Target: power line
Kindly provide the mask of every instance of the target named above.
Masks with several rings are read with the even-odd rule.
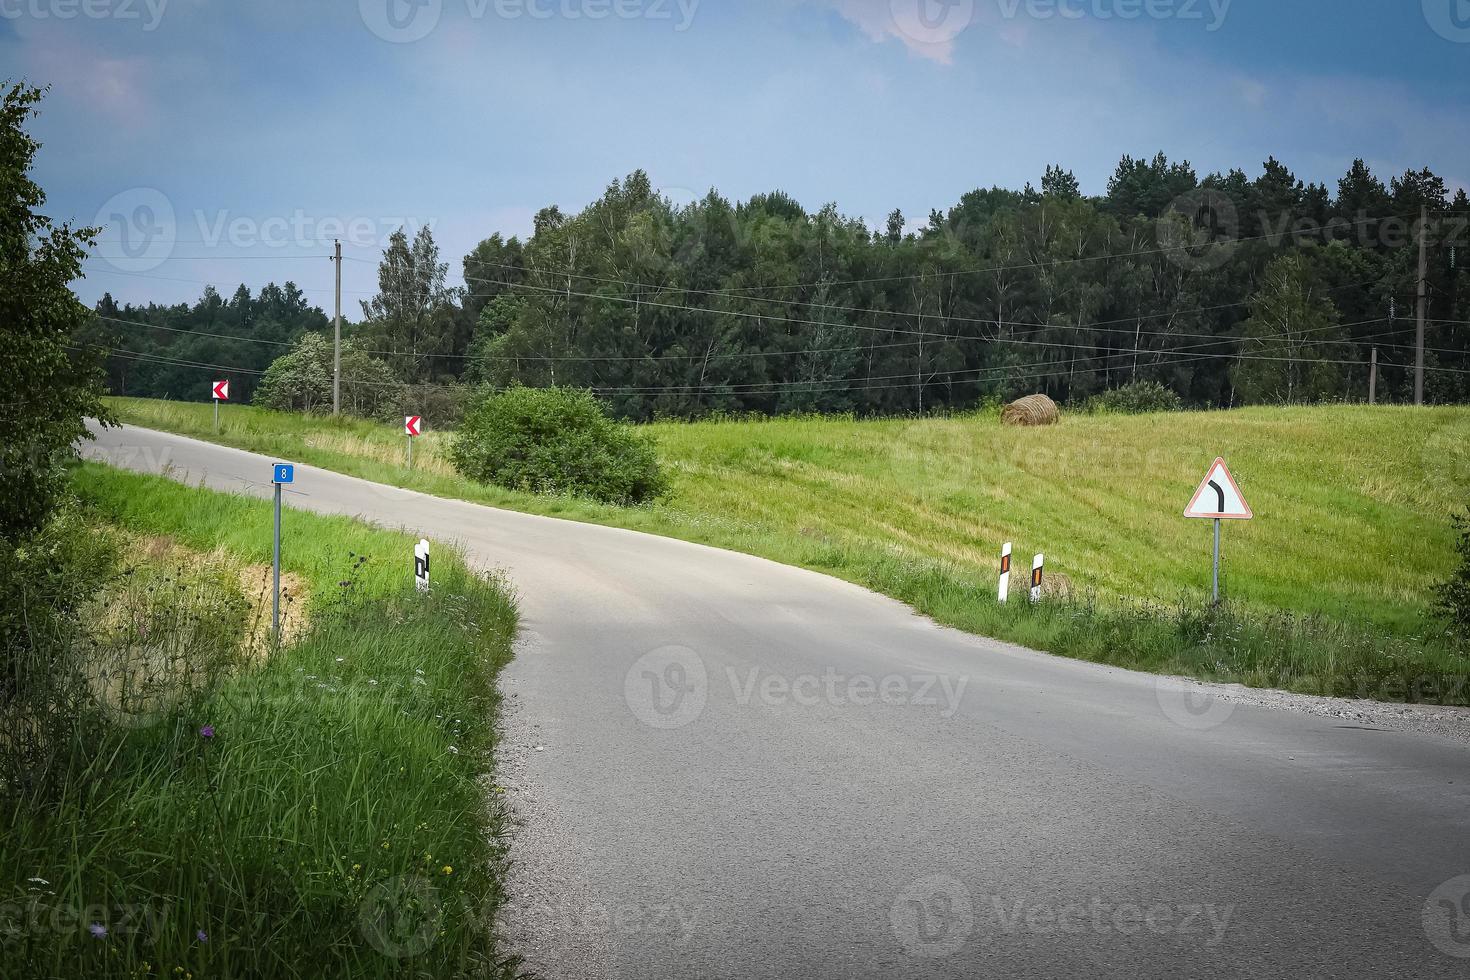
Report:
[[[1002,337],[980,337],[958,334],[947,334],[931,331],[879,327],[863,324],[822,321],[771,314],[762,314],[739,311],[718,310],[618,296],[589,293],[557,287],[546,287],[529,284],[519,284],[494,280],[511,288],[525,288],[562,295],[584,297],[628,304],[634,304],[710,315],[762,320],[810,326],[837,327],[874,332],[927,337],[940,340],[982,341],[1000,343],[1016,342]],[[975,320],[999,326],[1025,326],[1040,329],[1089,329],[1089,325],[1044,324],[1013,321]],[[1344,328],[1383,321],[1382,317],[1344,324],[1332,324],[1322,329]],[[1150,335],[1177,337],[1185,335],[1168,332],[1149,331]],[[1217,340],[1236,340],[1236,337],[1220,338],[1213,335],[1195,335]],[[1056,344],[1060,346],[1094,348],[1098,345]],[[1120,352],[1131,352],[1131,349],[1113,349]]]
[[[803,306],[836,311],[888,316],[990,324],[997,322],[995,318],[982,318],[847,306],[817,301],[760,297],[747,297],[718,290],[709,290],[673,285],[665,285],[579,273],[569,270],[555,270],[476,260],[478,264],[516,271],[552,276],[569,276],[574,278],[662,291],[672,291],[690,294],[746,299],[756,302]],[[1093,321],[1080,327],[1103,329],[1108,325],[1150,319],[1216,311],[1250,305],[1256,300],[1249,298],[1244,300],[1212,306],[1138,314],[1107,320]],[[1380,283],[1381,277],[1369,280],[1325,288],[1323,292],[1333,292]],[[506,281],[464,275],[465,282],[507,284]],[[1040,324],[1021,321],[1003,320],[1007,325],[1057,327],[1065,327],[1070,325]],[[710,312],[724,312],[713,308],[689,307]],[[561,287],[538,287],[560,292],[565,292]],[[829,283],[803,284],[822,288]],[[522,283],[508,283],[513,287]]]
[[[1017,368],[1051,366],[1058,361],[1042,361],[1029,364],[966,368],[930,373],[917,381],[907,381],[915,375],[911,372],[890,376],[712,384],[705,385],[625,386],[593,385],[579,386],[603,393],[645,394],[666,393],[694,394],[698,393],[763,394],[796,389],[800,391],[835,392],[926,386],[936,384],[940,378],[971,382],[1028,380],[1072,374],[1076,368],[1075,362],[1066,369],[1038,374],[1015,375]],[[1309,361],[1360,366],[1361,361],[1348,361],[1215,353],[1193,354],[1189,351],[1219,343],[1215,341],[1178,349],[1144,349],[1117,351],[1078,359],[1082,361],[1103,359],[1130,353],[1161,355],[1189,355],[1145,365],[1152,368],[1213,358],[1284,362]],[[258,376],[266,371],[183,359],[91,344],[91,347],[133,359],[195,369],[243,373]],[[418,386],[446,390],[463,390],[466,386],[418,382]],[[403,382],[353,382],[375,387],[413,387]],[[1443,373],[1470,374],[1466,369],[1431,367],[1425,370]],[[992,378],[956,378],[965,374],[999,374]],[[1271,335],[1260,340],[1281,339],[1285,335]],[[876,381],[893,382],[889,384],[872,384]]]
[[[571,355],[514,354],[490,355],[431,353],[420,355],[431,358],[515,362],[525,361],[569,363],[585,362],[634,363],[669,361],[706,361],[793,356],[832,353],[853,353],[914,347],[924,344],[923,340],[862,346],[763,351],[741,351],[709,354]],[[290,348],[297,346],[292,342],[187,329],[94,313],[96,319],[111,323],[164,331],[189,336]],[[1273,337],[1258,338],[1238,335],[1213,335],[1148,331],[1147,334],[1186,339],[1207,339],[1211,344],[1268,340]],[[1351,340],[1303,340],[1298,343],[1310,345],[1360,344],[1370,339],[1403,331],[1388,331]],[[356,347],[359,353],[387,357],[408,356],[408,352]],[[1345,328],[1382,321],[1378,319],[1331,325],[1320,329]],[[958,338],[983,343],[1006,342],[979,337]],[[1425,348],[1442,353],[1462,353],[1448,348]],[[1096,345],[1077,344],[1076,349],[1096,349]],[[1403,344],[1379,344],[1390,348],[1411,347]]]

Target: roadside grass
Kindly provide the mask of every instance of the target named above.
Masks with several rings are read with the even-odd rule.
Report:
[[[993,412],[939,418],[866,420],[811,416],[650,424],[674,489],[669,499],[651,507],[623,508],[510,492],[464,480],[448,465],[448,433],[430,432],[415,444],[413,472],[403,467],[404,437],[391,426],[227,406],[217,436],[207,404],[111,399],[124,422],[185,434],[435,494],[536,513],[628,527],[742,551],[835,575],[903,600],[941,623],[1071,656],[1273,686],[1356,689],[1362,678],[1412,670],[1465,674],[1464,656],[1430,615],[1431,587],[1449,573],[1454,557],[1450,518],[1470,485],[1470,407],[1329,406],[1101,416],[1067,415],[1058,426],[1036,429],[1002,428]],[[1295,651],[1282,657],[1190,648],[1195,622],[1207,619],[1211,525],[1180,514],[1215,455],[1225,456],[1258,517],[1224,527],[1224,581],[1233,627]],[[1076,597],[1040,613],[999,606],[992,598],[999,547],[1010,540],[1023,575],[1033,552],[1046,552],[1048,573],[1069,577]],[[1101,621],[1130,624],[1127,643]],[[1097,636],[1111,636],[1111,648],[1099,650]],[[1157,625],[1144,644],[1144,622]],[[1087,621],[1086,631],[1061,627]]]
[[[58,798],[6,802],[0,816],[9,894],[1,897],[10,927],[0,939],[0,975],[20,977],[263,977],[514,976],[516,965],[497,945],[491,924],[502,897],[506,820],[489,780],[496,735],[495,672],[510,658],[516,612],[504,588],[473,573],[451,554],[437,556],[433,592],[425,598],[411,588],[411,539],[346,519],[290,511],[291,543],[282,562],[305,581],[310,609],[301,635],[266,662],[224,676],[200,696],[130,715],[76,763]],[[271,518],[267,503],[86,464],[75,471],[75,488],[99,523],[233,556],[241,566],[270,560]]]

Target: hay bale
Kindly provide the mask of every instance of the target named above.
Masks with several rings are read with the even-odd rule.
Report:
[[[1060,411],[1055,402],[1044,394],[1034,394],[1017,400],[1005,406],[1001,414],[1002,424],[1020,426],[1038,426],[1055,424],[1060,418]]]

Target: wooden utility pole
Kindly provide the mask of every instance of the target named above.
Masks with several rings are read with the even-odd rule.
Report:
[[[1371,350],[1368,401],[1370,405],[1376,404],[1376,386],[1378,367],[1378,353],[1375,345]]]
[[[342,252],[340,240],[336,240],[334,249],[335,277],[334,353],[333,366],[333,416],[340,415],[341,350],[341,292]]]
[[[1424,399],[1425,335],[1425,325],[1427,298],[1427,207],[1421,207],[1421,214],[1419,226],[1419,248],[1417,294],[1415,375],[1414,390],[1414,405],[1423,405]]]

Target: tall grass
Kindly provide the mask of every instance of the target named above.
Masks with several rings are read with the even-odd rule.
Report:
[[[1034,605],[1022,599],[999,605],[977,583],[963,584],[923,566],[887,559],[865,568],[863,576],[885,592],[962,629],[1070,657],[1127,668],[1320,695],[1452,705],[1470,705],[1470,650],[1454,642],[1443,629],[1419,638],[1391,635],[1364,623],[1278,611],[1265,611],[1229,602],[1214,607],[1181,595],[1172,604],[1151,600],[1100,600],[1091,592],[1051,598]]]
[[[428,597],[414,593],[406,571],[411,540],[353,522],[292,512],[295,569],[309,584],[311,607],[305,632],[266,664],[225,677],[207,696],[149,713],[128,729],[111,731],[56,797],[8,802],[0,819],[9,889],[0,965],[1,976],[342,977],[513,975],[515,963],[498,948],[491,925],[501,898],[505,820],[487,783],[495,741],[495,671],[508,659],[516,620],[508,594],[447,555],[436,561],[434,589]],[[270,510],[258,502],[89,466],[78,472],[77,487],[98,514],[122,526],[212,547],[221,541],[245,563],[269,550]]]

